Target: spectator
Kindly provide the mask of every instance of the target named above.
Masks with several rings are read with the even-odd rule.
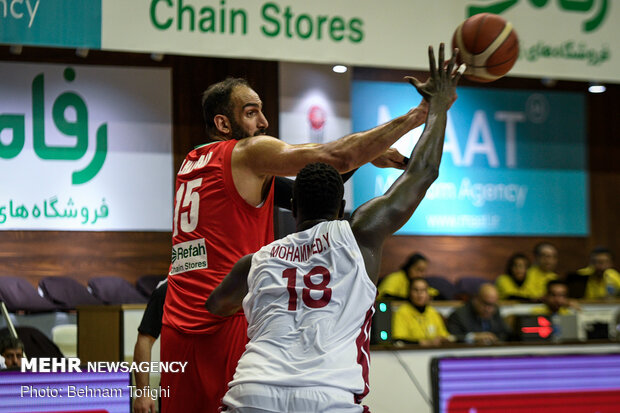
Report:
[[[140,324],[138,328],[138,337],[134,349],[134,362],[138,363],[151,362],[152,347],[160,336],[162,324],[163,310],[167,289],[167,279],[157,285],[158,286],[151,295]],[[136,397],[133,404],[133,413],[155,413],[155,401],[150,396],[148,391],[145,391],[141,397]],[[148,389],[150,386],[149,372],[140,372],[136,371],[134,374],[136,389]]]
[[[549,281],[557,279],[556,269],[558,260],[558,255],[557,248],[552,244],[548,242],[541,242],[536,245],[534,249],[534,264],[527,271],[527,281],[532,292],[532,298],[537,300],[542,298],[545,294],[546,286]]]
[[[429,288],[427,281],[419,277],[411,279],[411,288],[408,302],[402,304],[395,313],[393,319],[392,335],[395,340],[412,343],[417,343],[422,346],[437,346],[454,340],[447,330],[442,316],[432,307],[428,305],[430,298],[428,290]]]
[[[390,298],[407,300],[409,297],[411,279],[416,278],[425,278],[429,261],[425,256],[418,252],[409,256],[407,260],[398,271],[389,274],[382,279],[378,286],[378,299]],[[436,297],[439,291],[429,286],[429,293],[431,297]]]
[[[495,282],[499,295],[500,300],[508,300],[530,301],[534,298],[535,292],[531,282],[532,278],[528,279],[526,274],[530,264],[529,259],[522,253],[516,253],[509,258],[506,266],[505,273],[498,276]]]
[[[574,313],[569,309],[570,305],[568,297],[568,288],[565,282],[557,280],[552,280],[547,283],[545,295],[543,297],[543,304],[532,309],[533,314],[550,316],[557,315],[568,315]]]
[[[620,273],[613,268],[613,253],[608,248],[602,247],[597,247],[592,250],[590,254],[590,265],[577,271],[579,275],[588,277],[586,287],[584,298],[589,299],[599,299],[609,297],[614,297],[620,295]]]
[[[10,336],[4,336],[0,341],[0,354],[4,359],[4,361],[6,368],[15,368],[20,369],[22,360],[24,356],[24,345],[22,341],[18,338],[14,338]]]
[[[449,317],[447,321],[447,325],[448,331],[452,334],[460,341],[486,345],[508,340],[512,333],[500,315],[497,304],[499,297],[497,290],[493,284],[485,283],[480,288],[476,296],[465,304],[454,311]]]

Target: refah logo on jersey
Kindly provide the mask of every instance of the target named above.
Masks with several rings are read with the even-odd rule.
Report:
[[[204,239],[198,239],[174,245],[172,249],[172,255],[171,259],[172,265],[170,275],[173,275],[192,270],[208,268],[206,247]]]

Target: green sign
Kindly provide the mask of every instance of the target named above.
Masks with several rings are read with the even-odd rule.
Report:
[[[575,13],[582,15],[583,20],[581,27],[582,31],[589,32],[599,29],[608,14],[608,0],[558,0],[553,2],[560,12]],[[501,14],[514,7],[530,7],[537,9],[551,7],[552,0],[489,0],[487,5],[472,5],[467,8],[468,16],[472,16],[480,13],[486,13]]]
[[[58,96],[53,103],[51,110],[54,125],[59,132],[75,144],[67,146],[58,146],[46,144],[45,133],[45,101],[44,90],[45,76],[42,72],[36,76],[32,82],[32,117],[33,147],[36,154],[40,159],[51,160],[79,160],[86,154],[89,143],[88,132],[89,128],[88,109],[85,101],[75,92],[67,91]],[[0,158],[11,159],[19,155],[25,144],[25,114],[0,114],[0,134],[8,129],[11,137],[10,143],[5,144],[0,140]],[[98,127],[96,134],[94,157],[86,167],[72,173],[72,181],[74,185],[83,184],[91,180],[101,169],[105,161],[107,152],[107,125],[104,123]],[[67,82],[73,82],[76,75],[72,67],[64,70],[64,77]],[[70,111],[76,116],[74,120],[66,118]]]
[[[169,231],[172,220],[170,209],[173,183],[171,141],[171,109],[170,70],[164,69],[76,65],[69,67],[62,65],[2,62],[0,66],[0,139],[0,230],[144,230]]]

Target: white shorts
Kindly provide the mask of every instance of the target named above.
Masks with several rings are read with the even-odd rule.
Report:
[[[222,401],[224,408],[223,412],[230,413],[275,413],[280,412],[293,413],[319,413],[323,412],[336,413],[356,413],[369,412],[364,406],[354,403],[354,395],[347,391],[331,387],[286,387],[249,383],[237,384],[229,389]]]

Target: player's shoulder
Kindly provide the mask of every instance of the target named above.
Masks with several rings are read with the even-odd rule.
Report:
[[[194,147],[188,154],[188,156],[194,154],[200,154],[206,152],[211,151],[216,148],[223,144],[224,144],[229,141],[213,140],[215,141],[211,141],[200,144]]]
[[[354,233],[352,229],[349,221],[344,219],[338,220],[327,221],[321,231],[325,232],[329,232],[336,242],[340,243],[349,244],[353,244],[357,245],[357,241]]]
[[[268,135],[259,135],[241,139],[237,141],[235,148],[236,151],[250,149],[258,147],[272,145],[281,143],[282,141],[272,136]]]

